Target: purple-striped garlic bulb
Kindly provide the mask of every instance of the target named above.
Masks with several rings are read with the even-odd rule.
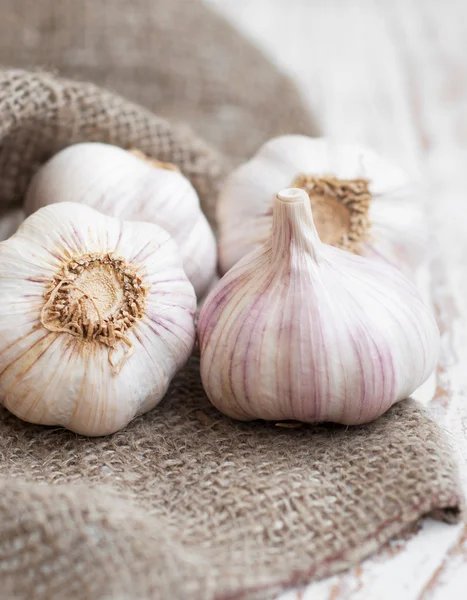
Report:
[[[198,326],[201,356],[201,374],[204,387],[211,402],[224,413],[238,419],[296,420],[306,422],[364,423],[375,419],[397,402],[409,396],[429,377],[435,367],[439,345],[439,333],[435,320],[411,282],[392,265],[349,253],[321,242],[314,224],[308,196],[303,189],[289,188],[279,193],[274,201],[272,233],[267,241],[236,264],[211,291],[201,311]]]
[[[106,216],[87,206],[70,203],[60,203],[42,208],[25,220],[14,235],[0,243],[0,404],[25,421],[47,425],[60,425],[80,434],[91,436],[107,435],[124,427],[136,416],[148,412],[161,401],[174,375],[189,360],[195,340],[194,316],[196,308],[195,292],[184,271],[178,247],[166,231],[154,224],[122,221]]]

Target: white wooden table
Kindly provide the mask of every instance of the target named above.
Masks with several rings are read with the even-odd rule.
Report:
[[[467,495],[467,0],[243,0],[208,0],[261,46],[282,68],[293,75],[311,107],[324,134],[338,139],[350,139],[367,143],[427,182],[430,190],[425,202],[439,246],[427,285],[435,308],[442,335],[442,355],[434,386],[426,386],[416,397],[427,405],[434,419],[447,430],[458,453],[458,461]],[[467,599],[467,525],[452,526],[426,519],[401,538],[394,540],[378,553],[350,571],[283,595],[280,600],[456,600]]]

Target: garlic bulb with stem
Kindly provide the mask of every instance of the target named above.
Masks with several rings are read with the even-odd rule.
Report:
[[[168,232],[180,247],[185,270],[199,297],[205,293],[215,273],[217,258],[215,238],[207,221],[201,210],[197,194],[190,182],[173,165],[143,158],[141,153],[127,151],[115,146],[99,143],[80,143],[66,148],[55,155],[36,173],[28,189],[25,202],[27,215],[46,205],[65,201],[83,203],[94,208],[107,215],[127,220],[145,221],[157,224]]]
[[[104,215],[87,206],[69,203],[62,203],[42,208],[24,221],[15,235],[0,244],[0,402],[21,419],[35,423],[63,426],[81,434],[92,436],[109,434],[122,428],[134,417],[151,409],[162,399],[173,376],[186,362],[191,354],[195,339],[194,318],[196,299],[193,287],[184,273],[179,250],[167,232],[154,224],[122,221]]]
[[[240,166],[230,175],[221,193],[217,209],[219,228],[219,257],[221,273],[225,273],[239,260],[267,239],[271,231],[273,198],[277,190],[290,186],[304,189],[308,194],[318,232],[322,241],[357,254],[383,258],[409,273],[413,272],[426,254],[428,237],[424,214],[416,200],[419,194],[418,186],[400,169],[379,157],[374,151],[360,145],[339,143],[323,138],[311,138],[299,135],[288,135],[269,140],[250,161]]]
[[[198,327],[203,385],[212,403],[225,414],[241,420],[261,419],[312,422],[330,421],[346,424],[358,424],[374,420],[396,402],[407,397],[427,379],[435,367],[439,344],[439,332],[433,317],[411,282],[397,269],[388,263],[361,257],[320,242],[313,220],[308,195],[303,189],[288,188],[278,194],[273,205],[273,226],[269,239],[234,266],[210,292],[200,313]]]

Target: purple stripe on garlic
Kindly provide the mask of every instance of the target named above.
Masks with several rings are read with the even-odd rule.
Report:
[[[273,202],[273,223],[269,239],[234,266],[217,284],[207,298],[200,314],[198,326],[200,344],[202,381],[208,396],[214,405],[225,414],[238,419],[296,420],[306,422],[330,421],[346,424],[356,424],[371,421],[416,390],[429,376],[435,367],[439,346],[439,332],[434,319],[413,285],[399,270],[385,262],[375,261],[335,248],[320,241],[313,219],[308,195],[304,190],[288,188],[279,193]]]

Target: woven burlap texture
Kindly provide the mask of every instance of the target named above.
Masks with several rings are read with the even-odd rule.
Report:
[[[287,76],[279,72],[252,43],[241,37],[233,27],[214,11],[197,0],[0,0],[0,65],[24,68],[56,69],[61,76],[93,82],[142,105],[165,117],[185,122],[235,161],[247,158],[266,140],[282,133],[315,133],[312,121],[296,89]]]
[[[28,183],[39,166],[64,146],[84,141],[100,141],[128,148],[136,148],[162,161],[175,163],[192,182],[199,194],[205,212],[213,219],[215,201],[225,170],[220,154],[203,142],[184,125],[175,126],[137,105],[88,83],[80,83],[61,79],[46,73],[35,73],[19,70],[0,70],[0,213],[21,203]]]
[[[288,586],[324,576],[355,563],[422,515],[443,507],[445,518],[455,517],[460,498],[450,451],[440,430],[414,401],[401,402],[373,424],[358,427],[330,426],[286,429],[262,422],[239,423],[222,416],[209,403],[200,384],[198,362],[194,357],[186,369],[176,378],[164,403],[120,432],[108,438],[84,439],[64,430],[24,424],[4,410],[0,411],[0,473],[10,478],[1,480],[0,511],[0,587],[3,598],[33,598],[90,600],[96,598],[202,600],[236,598],[269,599]]]

